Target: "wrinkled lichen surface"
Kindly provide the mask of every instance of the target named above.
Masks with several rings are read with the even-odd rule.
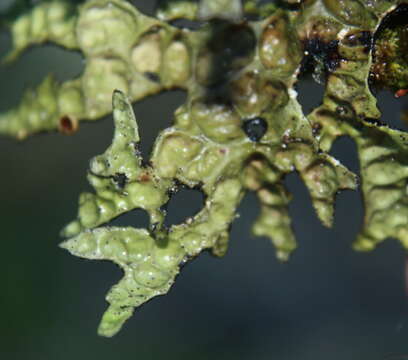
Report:
[[[67,133],[74,133],[80,121],[97,119],[113,110],[116,131],[112,143],[105,153],[91,160],[88,178],[96,193],[81,194],[77,219],[66,226],[62,234],[68,239],[61,245],[75,255],[86,258],[112,260],[124,269],[124,277],[108,294],[109,307],[101,320],[100,335],[113,336],[133,313],[134,308],[169,290],[182,265],[204,250],[211,250],[214,255],[221,256],[227,251],[229,229],[236,215],[236,208],[247,190],[256,192],[262,208],[253,228],[255,235],[270,237],[279,259],[286,260],[296,245],[287,208],[291,198],[283,183],[286,173],[297,171],[306,185],[318,217],[325,226],[332,226],[335,197],[339,190],[357,188],[357,176],[328,154],[334,141],[340,136],[349,136],[357,143],[365,208],[364,224],[353,246],[359,250],[370,250],[387,238],[395,238],[408,248],[408,134],[379,124],[380,113],[370,88],[377,80],[378,86],[398,90],[407,83],[407,22],[383,29],[383,20],[407,6],[407,1],[369,0],[289,0],[261,6],[256,1],[188,0],[161,1],[155,18],[143,15],[129,2],[122,0],[95,0],[72,2],[55,0],[28,6],[23,0],[3,18],[13,35],[13,48],[4,61],[11,61],[30,45],[51,42],[83,53],[86,68],[79,78],[61,84],[49,76],[37,89],[28,89],[19,106],[0,116],[0,132],[21,138],[40,131],[58,129]],[[173,126],[158,134],[150,159],[142,159],[138,148],[140,137],[130,103],[173,87],[188,91],[187,101],[175,113]],[[177,225],[165,227],[166,206],[171,196],[183,186],[197,189],[205,194],[205,204],[198,214]],[[304,114],[298,101],[295,86],[300,76],[309,70],[317,81],[325,83],[323,102],[309,114]],[[113,227],[106,224],[114,218],[136,208],[148,211],[151,226],[147,229]],[[195,31],[177,27],[173,22],[181,17],[201,23]]]

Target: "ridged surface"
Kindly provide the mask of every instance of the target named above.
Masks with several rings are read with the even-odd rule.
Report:
[[[206,249],[221,257],[227,249],[229,228],[236,215],[236,209],[246,190],[255,191],[261,204],[261,211],[253,230],[256,235],[269,237],[276,248],[278,257],[285,261],[297,246],[287,210],[291,197],[283,185],[284,175],[297,170],[308,189],[317,215],[325,226],[332,226],[335,196],[339,190],[357,188],[357,177],[328,154],[335,139],[341,136],[349,136],[356,142],[359,153],[362,189],[366,211],[363,226],[353,247],[359,250],[370,250],[387,238],[395,238],[408,248],[408,134],[380,124],[376,121],[381,116],[368,84],[374,78],[379,86],[397,91],[403,85],[406,61],[399,41],[390,41],[392,52],[383,45],[389,40],[405,36],[405,30],[385,31],[379,26],[384,19],[406,6],[406,1],[311,0],[282,2],[278,5],[258,7],[255,1],[233,2],[203,0],[195,5],[186,1],[160,2],[156,18],[147,17],[124,0],[91,0],[77,6],[69,5],[62,1],[48,1],[33,7],[10,22],[15,47],[7,59],[13,59],[29,45],[50,41],[83,52],[87,64],[80,78],[61,84],[49,77],[37,90],[29,90],[18,107],[0,116],[0,132],[21,138],[39,131],[57,129],[69,133],[75,131],[79,121],[96,119],[111,111],[111,97],[114,90],[113,109],[116,129],[112,144],[105,153],[92,159],[88,178],[96,193],[81,194],[78,217],[64,229],[63,235],[68,238],[62,245],[74,254],[85,258],[113,260],[124,269],[125,276],[106,297],[110,305],[101,322],[99,333],[108,337],[117,332],[136,307],[153,297],[168,292],[182,264]],[[188,91],[187,102],[175,112],[174,125],[158,134],[150,159],[142,159],[138,148],[139,134],[130,103],[169,88],[182,88]],[[165,207],[171,196],[182,186],[199,189],[206,197],[205,205],[197,215],[169,228],[164,227]],[[316,81],[325,83],[325,92],[321,104],[307,116],[303,113],[294,88],[300,73],[311,71]],[[114,218],[137,207],[146,210],[150,216],[150,229],[117,228],[104,225]],[[167,23],[180,18],[201,21],[210,19],[195,31],[178,28]],[[244,13],[259,18],[253,21],[242,20]],[[381,65],[389,52],[392,57],[387,67]]]

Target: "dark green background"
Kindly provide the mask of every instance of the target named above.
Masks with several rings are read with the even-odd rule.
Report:
[[[185,268],[168,295],[155,299],[139,309],[118,335],[110,340],[96,336],[97,325],[106,305],[104,297],[109,288],[121,277],[120,271],[113,263],[89,261],[77,258],[58,248],[60,228],[76,216],[78,194],[88,188],[85,176],[89,158],[104,151],[112,137],[113,126],[111,116],[94,123],[83,123],[75,136],[69,137],[58,134],[40,134],[22,142],[0,137],[0,285],[0,358],[24,360],[121,359],[156,360],[160,359],[197,360],[205,359],[350,360],[394,359],[391,354],[408,354],[408,300],[404,283],[405,254],[396,241],[388,241],[372,253],[354,253],[350,247],[362,221],[363,212],[359,192],[343,192],[338,197],[335,226],[331,231],[323,228],[317,220],[304,187],[295,175],[288,176],[287,183],[296,196],[290,209],[300,247],[287,265],[278,263],[274,256],[274,249],[266,239],[254,238],[250,233],[250,226],[258,211],[257,203],[250,193],[239,208],[240,217],[232,227],[230,248],[224,259],[216,259],[205,253]],[[54,72],[61,81],[77,75],[83,67],[80,55],[48,46],[32,49],[13,65],[0,68],[0,111],[16,104],[24,88],[38,84],[47,73]],[[154,97],[134,106],[141,131],[143,151],[147,152],[158,132],[171,123],[173,110],[185,99],[182,92],[171,92]],[[175,197],[170,206],[170,222],[175,222],[199,209],[198,197],[186,191]],[[385,115],[382,120],[400,128],[399,113],[407,100],[395,100],[391,94],[380,94],[379,101]],[[321,101],[322,87],[303,80],[299,86],[299,95],[306,112]],[[333,153],[352,169],[358,171],[355,146],[344,138],[336,143]],[[118,223],[143,227],[145,216],[136,212],[124,217]],[[0,46],[1,55],[9,48],[10,39],[2,32]],[[148,1],[139,1],[147,12],[154,5]]]

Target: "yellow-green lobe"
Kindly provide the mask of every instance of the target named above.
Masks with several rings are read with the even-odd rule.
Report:
[[[0,115],[0,133],[20,138],[42,131],[58,130],[73,134],[82,120],[96,120],[113,111],[115,132],[112,143],[104,153],[91,160],[87,179],[95,191],[80,195],[78,215],[62,232],[66,239],[61,245],[75,255],[90,259],[115,261],[125,274],[106,296],[109,306],[102,318],[98,333],[104,336],[114,336],[139,305],[169,290],[184,263],[207,249],[217,256],[223,256],[228,249],[229,232],[240,201],[247,191],[254,191],[260,203],[260,211],[253,227],[253,234],[270,238],[280,260],[287,260],[297,246],[288,210],[291,195],[284,186],[285,176],[295,170],[305,184],[318,217],[325,226],[333,225],[335,197],[341,190],[357,189],[358,177],[328,153],[338,137],[348,136],[356,143],[360,165],[360,183],[365,209],[363,224],[353,248],[369,251],[389,237],[399,240],[408,249],[408,137],[406,133],[378,123],[380,115],[372,84],[404,94],[406,81],[406,23],[401,15],[407,16],[408,1],[361,0],[286,0],[259,7],[255,1],[202,0],[193,4],[185,0],[161,0],[155,17],[145,16],[126,0],[87,0],[78,5],[64,0],[52,0],[30,5],[19,14],[6,18],[13,40],[13,48],[5,60],[10,62],[29,46],[50,42],[83,53],[85,69],[78,78],[61,83],[49,76],[35,89],[27,89],[19,105]],[[140,136],[131,103],[162,91],[176,88],[187,90],[187,101],[176,111],[173,124],[158,134],[150,156],[143,159],[139,150]],[[168,201],[183,187],[200,191],[204,199],[201,209],[178,224],[169,226],[166,221]],[[298,101],[297,82],[309,72],[324,88],[324,94],[314,109],[304,109]],[[150,222],[146,229],[109,226],[112,220],[134,209],[142,209],[148,213]],[[173,20],[181,18],[197,21],[191,31]],[[385,26],[391,16],[396,16],[393,26]]]

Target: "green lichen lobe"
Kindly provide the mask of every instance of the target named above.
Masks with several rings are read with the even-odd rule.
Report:
[[[185,88],[190,75],[190,50],[185,31],[172,27],[166,23],[144,15],[128,2],[123,0],[90,0],[79,4],[58,0],[52,0],[30,7],[13,21],[6,23],[12,34],[13,45],[10,54],[6,55],[5,61],[14,60],[25,48],[49,42],[83,54],[85,68],[78,78],[61,83],[47,78],[35,89],[27,89],[19,105],[0,115],[0,134],[5,134],[22,139],[32,134],[61,128],[61,119],[68,117],[75,122],[98,119],[111,111],[110,101],[112,93],[116,88],[126,92],[133,101],[175,87]]]
[[[13,35],[14,45],[8,60],[13,59],[29,46],[49,41],[83,53],[86,66],[79,78],[61,84],[49,76],[36,90],[27,90],[20,105],[0,115],[0,132],[21,138],[43,130],[64,129],[65,122],[76,124],[83,120],[95,120],[112,111],[111,98],[113,92],[113,112],[115,132],[111,146],[104,153],[91,160],[88,179],[95,192],[80,194],[78,217],[64,228],[62,235],[68,239],[61,245],[74,255],[95,260],[112,260],[124,270],[124,278],[106,295],[109,306],[101,322],[99,333],[105,336],[115,335],[137,307],[154,297],[168,292],[182,265],[206,249],[220,257],[227,251],[229,230],[244,192],[254,191],[260,203],[260,213],[253,227],[253,234],[270,238],[279,260],[287,260],[297,246],[288,210],[291,197],[284,184],[285,176],[295,170],[305,184],[318,217],[325,226],[333,225],[335,198],[340,190],[357,188],[357,177],[329,153],[336,139],[343,136],[352,138],[358,149],[361,173],[360,181],[365,207],[363,225],[353,248],[359,250],[370,250],[387,238],[395,238],[408,248],[408,135],[377,123],[381,115],[369,85],[369,79],[376,75],[383,86],[395,90],[404,88],[406,79],[406,22],[396,28],[381,30],[382,21],[393,12],[407,6],[407,1],[374,0],[367,3],[355,0],[289,0],[262,7],[255,1],[202,0],[196,3],[180,0],[161,0],[156,18],[145,16],[125,0],[91,0],[78,4],[55,0],[32,6],[8,23]],[[173,125],[158,134],[150,159],[142,159],[139,149],[140,135],[130,103],[174,87],[187,90],[187,100],[175,113]],[[182,187],[195,188],[203,193],[206,202],[198,213],[177,225],[165,227],[166,203]],[[307,64],[316,80],[326,84],[322,103],[306,115],[297,98],[296,85]],[[110,220],[134,209],[143,209],[149,214],[150,224],[147,229],[110,227]],[[171,21],[181,18],[202,21],[196,31],[171,26]],[[257,19],[252,21],[242,18],[249,13]]]
[[[188,96],[186,104],[176,111],[174,125],[159,134],[148,163],[143,162],[137,149],[139,135],[130,104],[121,92],[114,92],[113,109],[116,129],[113,143],[106,153],[92,160],[88,177],[97,194],[82,194],[77,219],[66,227],[64,235],[72,238],[62,245],[76,255],[96,259],[94,253],[80,250],[96,247],[100,238],[117,249],[111,259],[123,267],[126,276],[113,288],[107,297],[110,306],[101,322],[100,334],[112,336],[137,307],[154,296],[167,292],[179,270],[179,266],[205,249],[211,249],[214,255],[221,256],[227,251],[229,227],[236,215],[236,209],[245,191],[255,191],[262,207],[253,228],[254,234],[270,238],[279,259],[286,260],[297,246],[288,211],[291,198],[283,183],[286,174],[296,170],[307,187],[317,215],[325,226],[333,225],[335,196],[340,190],[357,188],[357,177],[327,153],[338,136],[349,136],[356,142],[360,155],[361,183],[366,209],[363,227],[354,246],[357,250],[368,250],[389,237],[397,238],[407,248],[407,197],[406,134],[399,131],[377,126],[366,120],[379,118],[376,100],[369,90],[368,81],[372,63],[371,50],[363,40],[374,31],[389,9],[382,3],[363,9],[353,1],[344,1],[343,8],[330,1],[306,3],[302,11],[289,12],[279,9],[260,21],[243,23],[226,21],[217,15],[217,21],[188,34],[185,41],[171,40],[179,45],[194,48],[194,60],[187,55],[193,76],[187,84]],[[312,54],[319,67],[319,82],[323,77],[326,87],[323,102],[306,117],[303,112],[293,88],[297,81],[302,59],[316,41],[320,41],[322,52]],[[197,215],[167,229],[163,225],[166,214],[163,207],[181,184],[191,188],[198,187],[206,197],[205,205]],[[118,215],[136,208],[142,208],[150,214],[150,229],[117,229],[103,226]],[[152,41],[157,37],[157,32],[143,36],[136,49],[137,67],[153,73],[160,62],[144,61],[146,54],[160,54]],[[145,262],[128,261],[131,256],[119,234],[126,234],[138,244],[150,243],[149,249],[141,255]],[[174,250],[170,269],[153,259],[159,248],[164,254]],[[255,119],[262,119],[253,124],[263,123],[263,132],[257,135],[247,126]]]
[[[69,251],[74,255],[90,259],[112,261],[119,265],[124,271],[124,278],[112,288],[106,298],[110,305],[102,318],[98,333],[104,336],[111,336],[115,334],[132,314],[135,307],[139,306],[153,297],[167,292],[179,270],[179,264],[187,254],[178,243],[169,240],[164,248],[158,246],[146,229],[105,227],[86,231],[62,244],[61,246]]]
[[[231,178],[220,179],[208,192],[205,206],[195,217],[180,225],[172,226],[169,230],[163,227],[164,214],[161,208],[168,199],[168,194],[176,185],[171,181],[159,178],[153,169],[146,165],[142,165],[140,156],[135,150],[139,137],[132,107],[122,92],[116,91],[113,96],[114,114],[116,130],[112,145],[104,154],[91,160],[89,178],[96,191],[96,195],[86,194],[81,196],[78,218],[64,229],[63,235],[70,238],[60,245],[77,256],[93,259],[113,261],[124,269],[124,278],[112,288],[107,297],[110,306],[102,319],[99,331],[101,335],[112,336],[119,330],[125,320],[133,314],[133,309],[155,296],[165,294],[169,289],[179,271],[180,264],[197,255],[203,250],[213,248],[215,253],[222,254],[228,229],[235,216],[235,209],[242,195],[242,186],[238,180]],[[143,208],[151,214],[151,229],[120,228],[107,226],[97,227],[133,208]],[[117,184],[118,171],[126,177],[124,182]]]
[[[124,278],[117,284],[113,286],[106,299],[110,305],[101,321],[98,333],[104,336],[113,336],[132,314],[134,309],[155,296],[167,293],[180,269],[180,265],[210,248],[214,255],[221,256],[227,251],[229,227],[236,216],[236,209],[246,189],[256,191],[262,204],[262,211],[254,227],[255,234],[269,236],[277,249],[277,256],[285,261],[296,246],[291,229],[287,208],[289,198],[281,183],[283,174],[297,168],[310,190],[318,214],[326,225],[331,225],[334,194],[341,188],[354,188],[355,176],[327,155],[319,155],[306,144],[290,144],[285,150],[279,147],[267,149],[258,148],[259,155],[253,156],[254,144],[243,136],[235,146],[215,145],[210,141],[198,143],[196,151],[189,142],[195,140],[174,129],[169,129],[159,138],[152,155],[152,165],[144,164],[137,149],[139,138],[138,129],[131,105],[123,93],[115,91],[113,98],[115,133],[112,144],[103,155],[95,157],[90,163],[89,179],[96,192],[81,195],[77,220],[69,224],[63,231],[63,236],[70,238],[60,245],[74,255],[90,259],[115,261],[124,271]],[[181,182],[190,187],[201,181],[206,198],[205,206],[197,215],[167,229],[163,226],[165,214],[162,206],[169,200],[169,192],[176,191]],[[142,208],[150,214],[150,229],[120,228],[105,225],[112,219],[135,208]],[[195,154],[180,159],[179,149],[184,147]],[[267,156],[277,158],[275,170],[268,161]],[[169,170],[169,165],[177,160],[177,171]],[[163,150],[168,155],[164,163],[159,162]],[[210,168],[203,167],[211,157]],[[263,150],[263,158],[258,158]],[[184,146],[180,141],[188,142]]]

